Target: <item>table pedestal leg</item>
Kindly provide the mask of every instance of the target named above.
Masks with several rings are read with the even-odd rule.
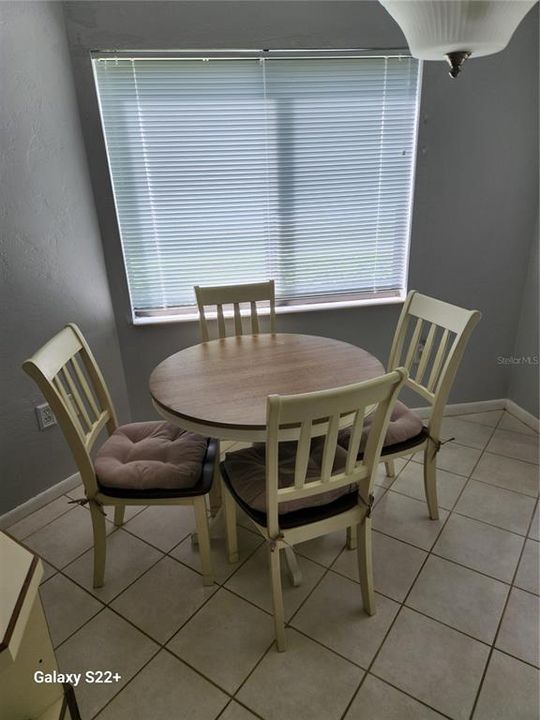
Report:
[[[293,587],[298,587],[302,582],[302,573],[299,567],[298,563],[293,547],[287,545],[284,549],[284,554],[287,566],[288,571]]]

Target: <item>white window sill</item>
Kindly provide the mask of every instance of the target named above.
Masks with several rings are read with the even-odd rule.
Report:
[[[346,308],[375,306],[400,304],[404,302],[407,293],[404,291],[399,295],[394,297],[374,298],[366,298],[364,299],[322,303],[314,303],[302,305],[275,306],[276,315],[325,310],[332,310]],[[190,322],[199,321],[199,316],[197,312],[184,313],[186,314],[157,316],[137,317],[132,317],[132,324],[138,326]],[[264,316],[269,314],[269,308],[263,308],[257,310],[260,316]],[[224,312],[225,317],[232,317],[232,312]]]

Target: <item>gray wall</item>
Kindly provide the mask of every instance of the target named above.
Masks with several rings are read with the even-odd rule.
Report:
[[[0,513],[9,510],[76,471],[58,427],[38,432],[33,406],[43,399],[20,367],[20,363],[68,321],[76,321],[86,334],[108,379],[121,416],[128,417],[127,396],[110,295],[107,284],[101,242],[80,127],[61,5],[57,3],[0,2],[0,167],[2,174],[0,203],[1,329],[1,394],[0,413],[1,469]]]
[[[537,223],[530,247],[530,253],[526,278],[524,283],[520,317],[517,331],[516,340],[510,366],[510,387],[508,397],[535,416],[539,418],[539,374],[538,370],[539,344],[539,263],[538,257],[539,229]]]
[[[519,28],[506,52],[469,62],[459,80],[451,81],[442,63],[425,63],[412,239],[409,287],[482,311],[484,319],[476,329],[450,400],[459,402],[507,397],[510,376],[509,368],[497,363],[498,356],[512,353],[529,248],[538,206],[538,6]],[[155,364],[170,353],[199,341],[194,322],[138,327],[130,325],[128,299],[89,58],[90,49],[199,48],[308,48],[393,47],[406,45],[400,29],[377,2],[227,2],[215,2],[71,2],[64,6],[83,126],[104,241],[104,246],[133,416],[139,419],[152,413],[147,390],[148,376]],[[355,343],[386,359],[400,306],[387,306],[299,313],[279,317],[281,330],[327,335]]]

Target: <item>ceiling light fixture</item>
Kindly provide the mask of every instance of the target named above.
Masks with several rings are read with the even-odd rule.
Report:
[[[413,57],[424,60],[446,60],[450,66],[450,76],[454,78],[460,73],[463,63],[470,57],[479,57],[499,52],[506,47],[516,29],[536,0],[380,0],[380,2],[402,29]]]

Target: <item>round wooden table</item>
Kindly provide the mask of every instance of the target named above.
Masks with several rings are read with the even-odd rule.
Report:
[[[286,395],[334,388],[374,378],[386,372],[381,363],[366,351],[347,343],[329,338],[297,334],[261,334],[255,335],[235,336],[211,341],[187,348],[165,359],[152,372],[149,384],[154,405],[161,416],[185,429],[219,439],[254,442],[264,441],[266,432],[266,404],[268,395],[277,394]]]
[[[192,346],[173,355],[161,362],[151,374],[149,384],[154,406],[161,416],[185,429],[218,439],[253,442],[264,442],[266,438],[266,405],[268,395],[276,394],[287,395],[333,388],[374,378],[386,372],[381,363],[366,351],[344,342],[322,337],[297,334],[260,334],[224,338]],[[286,547],[285,556],[293,586],[301,584],[302,576],[292,548]],[[223,537],[223,514],[217,511],[210,528],[211,537]],[[197,536],[192,534],[192,543],[197,544]]]

